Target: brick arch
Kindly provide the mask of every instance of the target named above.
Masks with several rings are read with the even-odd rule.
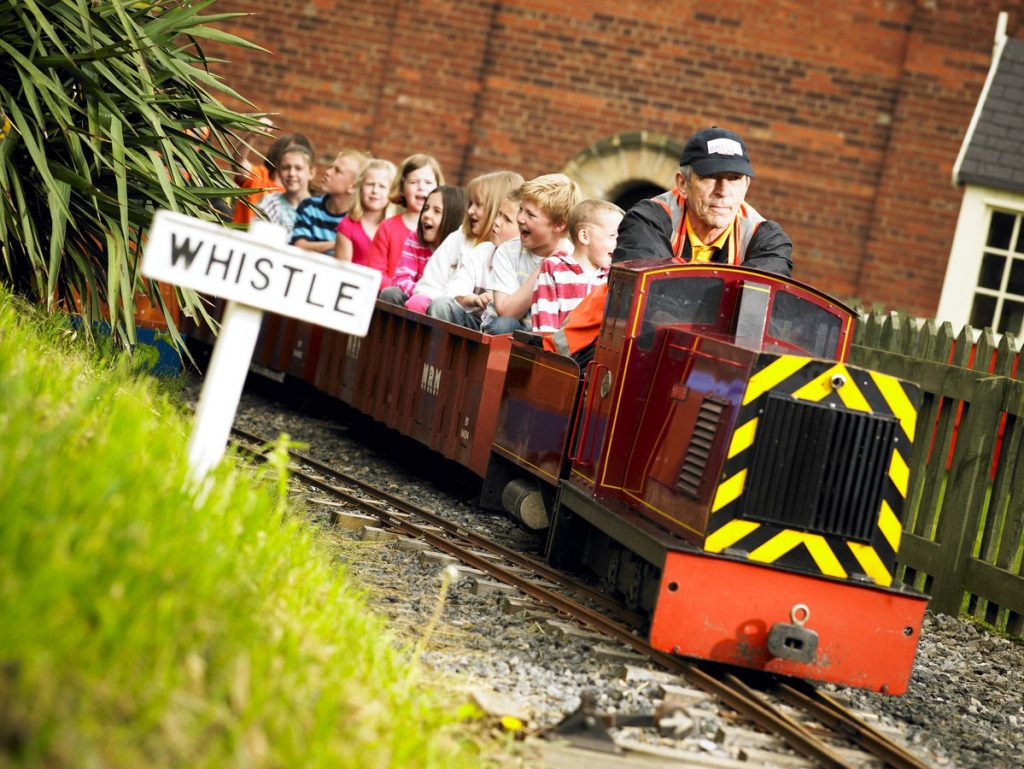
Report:
[[[579,183],[584,197],[614,200],[631,187],[641,184],[652,184],[669,190],[674,184],[674,176],[682,149],[682,144],[661,134],[645,131],[621,133],[595,142],[567,162],[561,171]]]

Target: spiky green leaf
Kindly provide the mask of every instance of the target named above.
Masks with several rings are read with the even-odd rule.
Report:
[[[134,340],[134,297],[145,292],[171,318],[156,287],[138,273],[138,245],[156,210],[166,208],[208,220],[217,219],[211,200],[244,194],[232,182],[230,161],[239,138],[258,127],[257,117],[233,111],[219,100],[239,96],[208,68],[213,60],[202,50],[201,40],[257,49],[254,45],[215,27],[241,14],[210,12],[215,0],[168,0],[154,3],[125,0],[0,0],[0,119],[10,118],[12,128],[0,143],[0,277],[45,306],[77,307],[89,325],[101,317],[101,308],[107,306],[116,339]],[[187,317],[208,317],[195,292],[179,290],[176,294]],[[200,145],[192,131],[203,126],[210,128],[210,141]]]

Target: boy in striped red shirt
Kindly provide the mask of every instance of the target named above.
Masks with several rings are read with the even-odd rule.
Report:
[[[614,204],[603,200],[587,199],[575,206],[568,217],[568,231],[574,247],[572,254],[552,256],[541,264],[532,299],[531,315],[533,332],[541,333],[554,332],[560,328],[571,311],[589,294],[593,287],[606,281],[617,239],[618,226],[624,215],[623,210]]]

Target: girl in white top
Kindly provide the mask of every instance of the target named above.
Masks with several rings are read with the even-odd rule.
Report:
[[[476,177],[467,186],[469,205],[462,227],[451,233],[435,251],[425,267],[423,275],[414,288],[413,294],[406,303],[406,307],[417,312],[425,312],[432,300],[442,296],[454,296],[447,289],[454,276],[471,252],[482,246],[489,246],[492,252],[494,247],[490,242],[492,228],[505,198],[523,183],[523,177],[517,173],[509,171],[497,171]]]
[[[435,299],[428,308],[427,314],[431,317],[478,331],[480,330],[485,311],[493,301],[493,294],[485,288],[491,283],[490,275],[493,257],[497,247],[508,241],[518,238],[520,233],[517,218],[519,207],[518,191],[514,190],[502,202],[490,232],[490,239],[475,247],[465,258],[446,288],[446,294]]]

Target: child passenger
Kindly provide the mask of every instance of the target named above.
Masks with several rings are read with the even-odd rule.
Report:
[[[439,245],[430,259],[405,306],[416,312],[424,312],[433,299],[448,295],[446,289],[460,267],[474,250],[484,245],[487,251],[484,260],[488,262],[495,246],[490,241],[491,231],[502,202],[509,193],[521,186],[523,179],[518,173],[507,171],[497,171],[476,177],[467,184],[469,203],[465,219],[461,227],[453,232]]]
[[[515,329],[532,330],[532,323],[530,317],[534,289],[541,264],[547,258],[553,256],[569,256],[572,252],[572,243],[564,237],[567,230],[569,212],[581,199],[579,186],[565,174],[547,174],[526,182],[520,189],[517,221],[520,237],[503,244],[495,251],[489,286],[493,293],[494,301],[487,307],[480,331],[491,334],[511,333]]]
[[[356,181],[357,195],[347,216],[343,217],[337,227],[335,254],[337,259],[363,265],[367,264],[372,241],[386,214],[389,203],[388,194],[396,172],[395,164],[383,159],[371,159],[365,164]]]
[[[247,225],[251,223],[255,215],[256,207],[262,199],[266,191],[281,191],[277,166],[284,150],[295,145],[306,146],[313,155],[313,145],[305,135],[297,133],[289,133],[279,136],[270,146],[265,157],[261,163],[255,164],[250,161],[250,144],[243,142],[240,147],[236,159],[239,168],[234,177],[236,183],[242,188],[255,191],[236,199],[232,219],[234,223]],[[265,118],[260,121],[271,127],[272,123]]]
[[[488,288],[493,257],[496,248],[518,236],[519,232],[516,220],[519,208],[518,187],[516,185],[502,200],[491,227],[489,240],[474,248],[464,260],[446,288],[446,295],[433,300],[426,310],[428,316],[476,330],[480,330],[484,313],[493,301],[493,295]],[[516,178],[521,182],[522,177],[511,172],[503,172],[510,174],[509,183],[513,183]]]
[[[593,287],[606,281],[617,239],[618,228],[624,214],[623,210],[614,204],[603,200],[589,199],[577,204],[569,213],[568,230],[573,246],[572,254],[552,256],[542,262],[534,291],[531,311],[533,331],[543,333],[557,331],[563,324],[569,313],[589,294]]]
[[[258,207],[269,221],[285,228],[290,235],[293,229],[299,204],[310,196],[309,186],[313,172],[313,151],[308,147],[297,144],[291,144],[283,151],[277,164],[277,175],[279,183],[284,187],[283,191],[266,194],[260,202]]]
[[[363,166],[371,157],[366,153],[351,148],[340,151],[332,164],[325,171],[319,183],[323,195],[311,197],[300,204],[292,233],[291,244],[300,248],[333,256],[336,242],[336,231],[341,219],[347,214],[354,197],[356,179]]]
[[[367,264],[383,274],[381,289],[391,285],[399,264],[405,242],[418,223],[419,215],[429,193],[436,187],[444,184],[443,174],[436,159],[427,154],[414,154],[403,161],[400,165],[389,194],[390,202],[403,207],[404,211],[386,219],[381,224],[373,240]]]
[[[462,222],[466,213],[468,199],[465,191],[461,187],[443,186],[435,189],[429,194],[421,210],[416,232],[409,236],[404,244],[401,261],[396,271],[392,285],[380,291],[380,299],[394,304],[405,305],[437,245],[441,244]]]

